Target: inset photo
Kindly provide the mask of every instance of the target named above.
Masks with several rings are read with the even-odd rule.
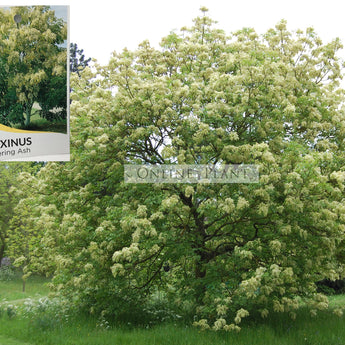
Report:
[[[68,6],[16,6],[14,7],[0,7],[0,126],[2,130],[13,129],[10,131],[23,130],[33,132],[39,132],[68,133],[68,95],[69,91],[68,82],[68,33]]]

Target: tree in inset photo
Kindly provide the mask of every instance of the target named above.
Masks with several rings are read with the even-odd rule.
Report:
[[[67,131],[67,48],[66,42],[67,36],[67,24],[65,20],[57,17],[54,10],[49,6],[22,6],[20,7],[5,7],[0,10],[0,38],[0,123],[6,126],[31,130],[65,132]]]

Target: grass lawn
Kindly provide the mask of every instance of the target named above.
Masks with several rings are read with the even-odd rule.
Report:
[[[0,335],[0,345],[32,345],[23,341],[10,338]]]
[[[38,276],[32,276],[28,278],[26,284],[25,288],[25,292],[23,292],[23,285],[20,273],[16,273],[15,278],[11,281],[0,281],[0,306],[4,300],[9,301],[20,300],[25,299],[31,297],[40,297],[48,295],[49,291],[47,284],[49,281],[47,278]]]
[[[179,324],[165,324],[148,329],[142,328],[116,327],[108,329],[97,328],[97,320],[81,316],[71,319],[65,323],[58,322],[45,314],[33,319],[26,319],[19,317],[9,318],[3,309],[0,324],[0,345],[84,345],[199,345],[288,345],[345,345],[345,317],[339,317],[329,312],[321,312],[315,317],[311,317],[307,310],[300,310],[294,322],[286,315],[277,314],[269,316],[266,320],[247,320],[240,333],[204,332],[192,327]],[[38,277],[29,278],[25,295],[21,291],[21,281],[18,277],[12,282],[0,282],[0,294],[15,303],[26,297],[42,296],[48,293],[48,288],[43,284],[48,280]],[[331,297],[331,307],[345,306],[345,295]]]
[[[301,344],[316,345],[345,345],[345,327],[343,318],[325,314],[312,319],[306,314],[301,313],[295,322],[288,320],[281,316],[277,317],[265,324],[259,324],[244,327],[239,334],[227,333],[202,332],[194,328],[171,324],[159,326],[149,329],[134,329],[118,328],[107,330],[100,330],[96,328],[94,320],[83,319],[73,320],[65,325],[56,325],[50,328],[40,327],[29,320],[11,319],[3,318],[0,325],[0,334],[7,337],[32,344],[49,345],[137,345],[224,345],[228,344],[235,345],[297,345]]]

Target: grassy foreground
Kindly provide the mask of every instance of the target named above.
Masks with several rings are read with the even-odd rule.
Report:
[[[0,306],[4,299],[9,302],[11,301],[23,299],[31,297],[34,298],[45,296],[49,294],[49,289],[46,285],[48,279],[44,277],[35,276],[29,277],[25,287],[25,292],[23,292],[23,286],[20,274],[17,273],[14,279],[10,281],[0,281]]]
[[[164,325],[149,329],[131,329],[119,328],[107,330],[97,329],[95,321],[86,319],[74,320],[64,325],[57,325],[52,328],[41,327],[31,320],[9,319],[5,317],[0,322],[0,344],[10,345],[7,342],[3,343],[1,337],[18,341],[12,344],[69,345],[108,345],[112,344],[125,345],[197,345],[221,345],[225,344],[244,345],[268,345],[272,344],[287,345],[301,344],[316,345],[345,345],[345,335],[344,318],[324,314],[312,319],[306,314],[302,313],[294,323],[282,317],[269,320],[268,324],[242,328],[241,332],[237,334],[232,334],[208,332],[201,332],[194,328],[172,325]]]
[[[307,310],[298,311],[297,319],[293,321],[286,315],[273,315],[264,321],[260,320],[252,320],[244,325],[240,333],[228,333],[202,332],[195,328],[178,324],[169,324],[157,326],[149,329],[139,328],[118,327],[109,329],[99,328],[95,319],[83,317],[72,319],[65,323],[57,323],[50,319],[43,317],[24,319],[18,316],[12,318],[3,312],[0,320],[0,345],[88,345],[161,345],[221,345],[225,344],[238,345],[297,345],[301,344],[316,345],[345,345],[345,318],[336,316],[330,312],[319,313],[317,317],[311,317]],[[21,291],[21,282],[18,278],[12,282],[0,282],[0,296],[6,296],[7,303],[17,304],[21,303],[25,297],[35,297],[47,294],[47,287],[43,284],[45,280],[37,277],[27,281],[27,292],[24,298]],[[331,297],[332,306],[345,306],[345,295]]]

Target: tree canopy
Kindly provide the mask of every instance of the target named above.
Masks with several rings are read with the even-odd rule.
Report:
[[[71,43],[70,46],[70,72],[74,72],[78,74],[78,76],[80,76],[80,72],[88,66],[91,60],[91,58],[86,59],[84,53],[83,49],[79,49],[77,44],[75,43]]]
[[[181,314],[194,316],[195,324],[205,328],[237,330],[242,319],[255,312],[265,318],[271,311],[288,312],[293,319],[301,303],[297,295],[310,305],[312,313],[328,307],[327,298],[316,292],[315,282],[324,278],[336,279],[344,276],[344,219],[345,141],[344,92],[340,87],[343,63],[337,54],[342,44],[337,40],[324,44],[313,29],[289,31],[284,20],[262,36],[247,27],[229,36],[214,27],[212,20],[205,15],[195,19],[194,26],[163,37],[160,50],[153,48],[146,40],[134,51],[124,50],[120,53],[114,53],[107,66],[98,66],[96,71],[86,68],[72,79],[71,127],[72,131],[72,160],[65,164],[49,163],[39,171],[37,182],[37,194],[43,217],[49,217],[42,240],[41,268],[53,274],[54,289],[91,311],[113,316],[142,304],[156,291],[160,291]],[[123,178],[123,164],[218,164],[256,164],[260,171],[260,182],[251,184],[126,184]],[[31,201],[32,208],[39,204]]]
[[[15,186],[17,177],[23,168],[23,163],[17,163],[13,162],[10,164],[0,164],[0,174],[1,178],[0,185],[0,246],[0,264],[1,266],[1,261],[7,249],[8,243],[9,231],[11,220],[15,213],[14,211],[16,204],[19,200],[16,196],[12,194],[12,188]]]

